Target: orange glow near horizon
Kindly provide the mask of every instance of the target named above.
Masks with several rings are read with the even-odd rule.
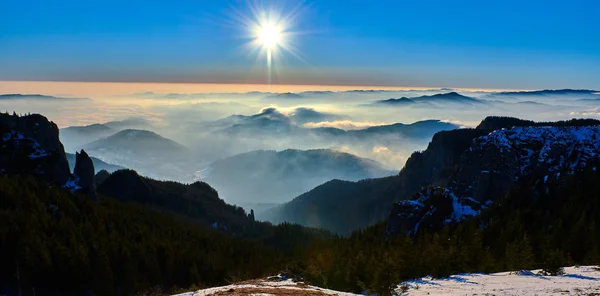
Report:
[[[241,93],[254,91],[280,93],[285,92],[320,91],[375,90],[421,90],[434,89],[439,87],[384,86],[335,85],[295,85],[273,84],[228,84],[206,83],[165,83],[111,82],[63,82],[41,81],[0,81],[0,93],[41,94],[59,96],[72,96],[103,97],[126,95],[141,92],[170,93]],[[459,88],[464,90],[475,91],[505,91],[513,89],[481,89]]]

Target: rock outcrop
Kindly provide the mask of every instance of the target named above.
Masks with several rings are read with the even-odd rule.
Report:
[[[76,152],[76,161],[73,173],[73,175],[77,180],[77,184],[80,188],[79,190],[85,194],[89,196],[94,200],[99,199],[96,192],[94,176],[95,178],[95,171],[94,166],[92,160],[86,152],[82,148],[81,152]]]
[[[70,171],[63,147],[59,140],[59,130],[55,123],[49,121],[44,117],[40,115],[35,115],[19,116],[15,114],[12,115],[6,114],[0,114],[0,172],[6,174],[11,174],[34,175],[54,184],[63,186],[70,178]]]
[[[576,170],[583,169],[589,161],[600,156],[600,126],[580,127],[573,127],[519,127],[497,130],[485,136],[476,139],[471,147],[464,152],[458,170],[451,179],[451,184],[448,184],[456,195],[471,197],[478,201],[495,200],[500,197],[521,178],[533,175],[542,175],[551,176],[562,171],[572,173]]]
[[[93,181],[94,169],[91,159],[83,150],[77,157],[77,163],[75,167],[75,174],[71,174],[64,148],[59,139],[59,130],[55,123],[38,114],[19,116],[15,114],[11,115],[5,113],[0,115],[0,173],[8,175],[31,175],[44,180],[52,184],[76,191],[82,191],[97,201],[97,197]]]
[[[471,145],[459,153],[460,159],[451,171],[442,175],[447,177],[445,183],[442,177],[429,180],[431,185],[438,185],[437,189],[427,188],[422,190],[413,198],[396,203],[388,220],[388,234],[404,233],[415,234],[420,227],[439,227],[447,222],[460,221],[466,217],[476,215],[489,205],[505,195],[520,179],[532,176],[543,176],[544,181],[548,178],[558,178],[561,173],[573,173],[584,168],[587,164],[600,157],[600,121],[575,120],[566,122],[548,123],[549,126],[541,126],[537,123],[523,127],[504,128],[490,132],[471,141]],[[480,126],[503,126],[498,122],[484,121]],[[525,125],[527,121],[510,120]],[[596,126],[586,126],[589,122]],[[441,157],[438,151],[435,157]],[[485,131],[482,127],[476,130]]]
[[[471,198],[458,197],[448,189],[441,187],[431,186],[415,194],[414,198],[397,202],[390,215],[388,222],[387,233],[393,235],[402,233],[411,234],[416,234],[420,228],[433,229],[439,229],[445,224],[451,222],[458,222],[468,217],[477,215],[489,205],[483,204]]]

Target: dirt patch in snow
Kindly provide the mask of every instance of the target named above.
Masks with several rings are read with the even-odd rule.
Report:
[[[287,289],[284,287],[264,287],[260,288],[259,287],[255,288],[232,288],[226,291],[219,291],[212,294],[205,294],[208,296],[214,295],[215,296],[240,296],[244,295],[267,296],[286,296],[299,295],[314,296],[318,296],[331,295],[316,291],[306,291],[295,289]]]

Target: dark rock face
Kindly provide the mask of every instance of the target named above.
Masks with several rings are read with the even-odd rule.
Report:
[[[401,233],[415,234],[419,227],[441,227],[444,223],[460,221],[466,217],[478,215],[480,211],[503,196],[521,179],[536,176],[543,176],[538,182],[546,182],[546,178],[559,178],[561,173],[572,174],[584,168],[587,164],[600,158],[600,126],[583,126],[581,121],[571,121],[575,126],[568,126],[566,122],[559,122],[554,126],[536,126],[504,128],[474,139],[469,147],[458,153],[460,161],[455,164],[445,183],[435,184],[436,179],[429,180],[435,185],[443,186],[437,191],[424,189],[411,199],[397,202],[388,220],[388,234],[393,235]],[[440,177],[437,181],[444,181]],[[449,210],[448,204],[452,205]]]
[[[63,146],[59,140],[59,128],[43,116],[37,114],[24,116],[0,114],[0,174],[13,174],[32,175],[43,179],[51,183],[73,191],[80,191],[97,200],[97,196],[94,184],[94,168],[91,158],[83,150],[77,154],[74,175],[71,174],[69,166]]]
[[[94,179],[95,175],[95,171],[94,166],[92,160],[86,152],[82,148],[81,152],[76,153],[76,163],[74,168],[73,175],[76,179],[77,186],[81,188],[78,190],[89,196],[94,200],[97,200],[98,198],[96,191]]]
[[[413,153],[407,161],[405,166],[401,171],[398,177],[398,181],[395,194],[395,200],[403,200],[412,196],[423,188],[431,185],[444,186],[448,181],[451,175],[455,170],[462,154],[471,144],[474,139],[489,133],[489,131],[473,129],[461,129],[457,130],[437,132],[425,151]]]
[[[417,193],[414,198],[397,202],[389,217],[386,231],[388,235],[395,235],[403,233],[411,235],[416,234],[421,229],[441,229],[446,223],[455,222],[459,222],[468,217],[479,215],[480,212],[488,206],[468,197],[458,197],[448,189],[442,187],[430,186]]]
[[[561,171],[571,173],[579,169],[583,169],[588,162],[600,156],[600,126],[582,127],[576,126],[568,127],[560,126],[558,127],[519,127],[497,130],[474,141],[472,146],[464,152],[458,169],[448,185],[456,195],[470,197],[481,202],[488,200],[495,200],[503,195],[521,178],[532,175],[541,175],[552,176]]]
[[[67,183],[70,177],[70,172],[63,146],[59,140],[59,130],[55,123],[49,121],[44,117],[40,115],[33,115],[21,116],[5,114],[0,114],[0,172],[7,174],[21,174],[34,175],[42,178],[49,182],[62,186]]]

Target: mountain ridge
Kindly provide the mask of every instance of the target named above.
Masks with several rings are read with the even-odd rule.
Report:
[[[350,154],[329,149],[313,149],[307,150],[288,149],[280,151],[268,150],[257,150],[232,156],[214,162],[202,173],[202,180],[214,185],[226,199],[234,203],[259,202],[280,202],[289,200],[295,196],[331,179],[339,179],[356,180],[375,177],[381,177],[394,172],[385,168],[378,162]],[[246,196],[245,200],[240,198]]]
[[[425,104],[428,106],[436,106],[435,103],[442,104],[450,104],[473,105],[477,105],[484,104],[487,102],[475,98],[462,95],[456,92],[452,91],[453,92],[435,94],[431,95],[426,95],[415,97],[402,97],[398,99],[390,98],[392,99],[381,100],[373,102],[372,105],[406,106],[421,105]]]
[[[345,187],[350,186],[357,187],[352,192],[366,192],[363,197],[368,201],[361,208],[369,210],[362,213],[363,217],[356,221],[363,221],[359,228],[367,227],[375,221],[387,220],[395,209],[395,202],[410,199],[422,190],[431,185],[444,187],[457,170],[464,152],[471,147],[473,140],[487,135],[496,130],[500,130],[512,126],[536,126],[552,124],[559,126],[599,125],[600,121],[589,119],[562,121],[552,123],[536,122],[507,117],[490,116],[485,118],[476,128],[441,131],[435,134],[425,150],[414,152],[408,159],[399,174],[383,187],[379,189],[372,189],[360,183],[354,184],[326,183],[319,186],[328,188],[320,190],[328,193],[312,197],[316,192],[308,192],[297,197],[289,203],[311,205],[303,210],[291,207],[280,206],[272,210],[269,218],[275,221],[285,221],[285,217],[293,217],[286,221],[301,223],[308,223],[308,217],[320,213],[312,218],[321,221],[318,225],[342,225],[339,219],[328,221],[329,213],[343,212],[353,217],[362,215],[361,210],[350,210],[350,206],[344,202],[348,197]],[[321,212],[317,209],[326,203],[337,205],[329,212]],[[346,228],[335,226],[334,230],[345,235],[358,228]],[[352,199],[360,199],[360,197],[352,197]],[[300,201],[309,197],[310,200]]]

